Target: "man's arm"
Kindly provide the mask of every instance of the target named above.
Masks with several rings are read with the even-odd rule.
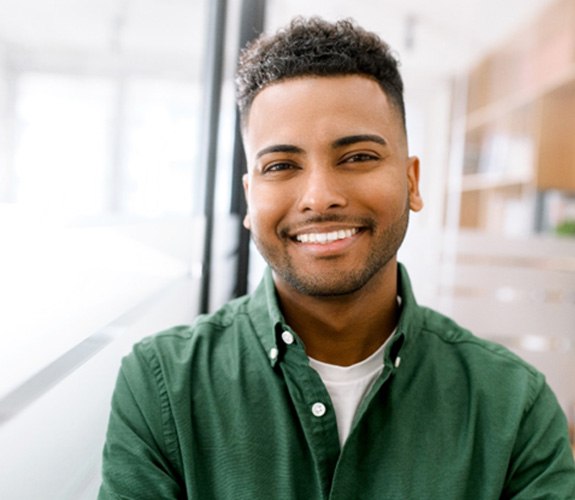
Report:
[[[575,466],[571,447],[569,443],[566,419],[554,395],[544,382],[533,404],[526,410],[517,437],[504,494],[505,498],[532,500],[539,499],[575,499]]]
[[[151,367],[136,349],[123,361],[114,392],[103,459],[103,477],[98,499],[103,500],[113,499],[156,500],[162,498],[179,498],[181,493],[174,469],[174,457],[167,456],[177,448],[173,430],[168,427],[171,423],[169,404],[165,390],[154,377],[154,373],[159,376],[159,366]]]

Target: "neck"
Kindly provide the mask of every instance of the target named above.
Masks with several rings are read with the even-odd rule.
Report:
[[[397,266],[393,265],[382,271],[382,275],[375,277],[361,289],[349,295],[328,297],[304,296],[291,288],[276,284],[282,311],[287,321],[304,342],[307,354],[315,359],[328,363],[346,366],[359,362],[377,350],[395,329],[399,315],[399,308],[397,302]]]

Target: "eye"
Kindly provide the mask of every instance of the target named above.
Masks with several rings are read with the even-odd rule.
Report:
[[[293,164],[288,162],[275,162],[264,166],[262,169],[262,173],[266,174],[267,173],[271,173],[285,171],[294,169],[297,167]]]
[[[342,163],[359,163],[364,162],[375,161],[380,159],[380,157],[374,154],[361,152],[362,153],[355,153],[347,156],[343,158]]]

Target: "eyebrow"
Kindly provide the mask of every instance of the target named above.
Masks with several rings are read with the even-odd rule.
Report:
[[[334,149],[354,144],[360,142],[374,142],[384,146],[388,145],[387,141],[382,137],[378,135],[372,134],[360,134],[358,135],[346,136],[336,140],[331,144]]]
[[[257,152],[256,157],[258,159],[267,154],[274,153],[302,153],[305,151],[299,147],[294,145],[284,144],[278,144],[276,145],[272,145],[264,148]]]
[[[346,136],[333,141],[331,145],[333,149],[343,147],[361,142],[374,142],[387,147],[387,141],[381,136],[373,134],[359,134],[357,135]],[[303,149],[297,146],[289,144],[276,144],[264,148],[257,152],[256,159],[258,159],[267,154],[276,153],[285,153],[300,154],[305,153]]]

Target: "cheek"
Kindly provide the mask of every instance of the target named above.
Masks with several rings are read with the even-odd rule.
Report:
[[[383,181],[380,179],[364,184],[360,195],[363,200],[377,211],[392,216],[397,213],[402,213],[409,201],[408,190],[407,183],[398,178],[393,180],[387,179]]]
[[[286,210],[284,201],[285,197],[272,190],[260,188],[256,188],[252,190],[248,199],[249,213],[249,219],[252,230],[264,229],[269,231],[271,228],[275,227],[284,215]]]

